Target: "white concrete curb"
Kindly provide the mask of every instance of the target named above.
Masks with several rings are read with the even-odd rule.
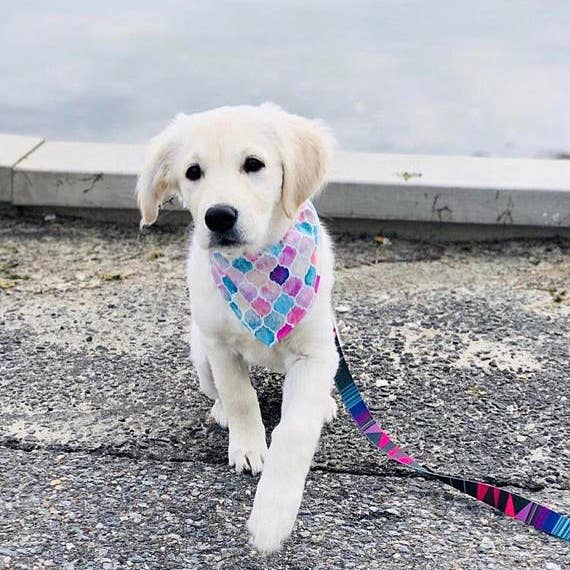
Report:
[[[570,228],[570,161],[558,160],[514,159],[375,154],[338,152],[328,188],[317,201],[317,207],[323,215],[337,218],[352,219],[564,228]],[[0,199],[18,206],[40,206],[77,208],[136,209],[134,190],[137,173],[141,166],[144,152],[143,145],[82,143],[76,142],[45,142],[41,139],[0,135]]]
[[[12,171],[15,166],[32,151],[42,144],[43,139],[35,137],[27,137],[15,135],[6,135],[0,134],[0,202],[12,202]]]
[[[47,141],[24,159],[13,170],[13,189],[12,204],[22,206],[56,206],[60,207],[132,209],[137,208],[134,191],[138,171],[142,164],[145,146],[139,145],[62,142],[53,142]]]
[[[570,227],[570,161],[555,160],[478,158],[466,157],[340,153],[338,163],[330,183],[330,187],[319,202],[320,211],[332,217],[474,224],[556,227]]]

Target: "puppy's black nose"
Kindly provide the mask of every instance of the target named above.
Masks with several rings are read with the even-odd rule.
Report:
[[[205,214],[205,221],[207,228],[214,232],[224,232],[233,228],[238,218],[238,211],[231,206],[223,204],[219,204],[208,208]]]

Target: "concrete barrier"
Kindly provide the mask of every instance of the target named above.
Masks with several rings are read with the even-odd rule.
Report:
[[[549,235],[568,234],[570,226],[570,160],[517,159],[379,154],[338,152],[328,187],[316,201],[317,208],[323,216],[356,222],[357,227],[360,220],[379,221],[388,224],[428,223],[442,228],[447,225],[467,225],[471,227],[496,226],[517,228],[525,234],[524,228],[550,228]],[[144,149],[143,145],[55,142],[2,135],[0,139],[0,164],[4,177],[11,177],[11,186],[4,181],[0,187],[0,199],[17,206],[109,210],[132,210],[136,208],[134,190],[137,174],[142,164]]]
[[[134,191],[137,173],[141,166],[144,154],[144,147],[140,145],[68,142],[53,142],[47,141],[17,164],[13,171],[13,187],[12,204],[19,206],[56,206],[60,207],[134,209],[136,204]]]
[[[0,202],[12,202],[12,194],[13,190],[12,181],[13,171],[14,167],[32,151],[42,144],[43,139],[36,137],[27,137],[15,135],[8,135],[0,134]]]
[[[318,202],[322,213],[333,217],[469,224],[557,227],[570,227],[570,161],[552,160],[433,156],[339,153],[338,162],[330,182],[330,187]]]

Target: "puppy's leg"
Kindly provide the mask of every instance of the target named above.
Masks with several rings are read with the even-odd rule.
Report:
[[[216,389],[211,368],[203,342],[199,328],[192,322],[191,333],[191,357],[199,378],[199,388],[202,393],[212,400],[214,400],[214,403],[209,414],[209,419],[212,419],[222,427],[227,429],[228,425],[227,417],[223,406]]]
[[[335,400],[331,395],[329,398],[328,408],[327,409],[324,420],[327,424],[331,423],[336,417],[337,416],[338,408],[337,404]]]
[[[218,400],[218,394],[215,386],[211,368],[204,345],[200,330],[196,324],[192,321],[191,330],[191,358],[197,372],[199,379],[199,388],[202,393],[212,400]]]
[[[333,344],[329,350],[314,357],[308,357],[298,360],[290,369],[285,379],[281,422],[272,433],[272,441],[257,490],[248,526],[254,546],[261,551],[267,553],[277,550],[291,532],[301,501],[306,477],[316,450],[322,426],[325,420],[330,417],[331,409],[330,393],[338,359]]]
[[[267,451],[264,426],[262,420],[256,392],[250,382],[248,367],[242,358],[230,351],[228,347],[216,343],[208,346],[208,355],[216,388],[227,419],[229,430],[229,439],[228,456],[230,466],[235,466],[236,471],[250,470],[253,474],[261,472]]]

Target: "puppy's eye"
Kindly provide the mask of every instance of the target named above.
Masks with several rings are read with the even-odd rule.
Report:
[[[253,173],[259,171],[266,166],[262,161],[252,156],[246,158],[243,166],[243,170],[247,173]]]
[[[196,181],[200,179],[202,177],[203,173],[202,169],[201,168],[198,164],[195,164],[190,166],[187,170],[185,174],[186,178],[192,181]]]

